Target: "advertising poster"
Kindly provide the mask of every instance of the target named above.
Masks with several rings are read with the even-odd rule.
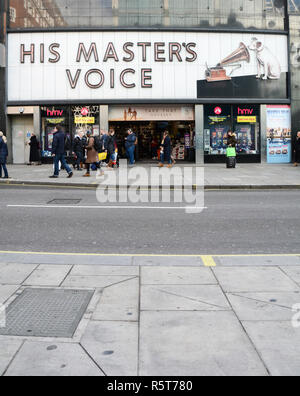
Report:
[[[226,153],[227,145],[227,138],[230,127],[226,125],[223,126],[221,125],[217,126],[216,126],[211,129],[211,142],[212,154],[224,154]]]
[[[252,154],[256,154],[255,145],[255,126],[249,125],[238,125],[235,130],[237,137],[238,143],[237,150],[239,153]]]
[[[268,163],[278,163],[276,164],[285,163],[290,163],[292,160],[292,150],[291,127],[291,111],[290,106],[268,106],[267,109],[267,159]]]

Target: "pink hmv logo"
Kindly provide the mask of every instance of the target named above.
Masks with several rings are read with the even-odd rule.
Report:
[[[214,111],[216,115],[221,115],[222,113],[222,111],[221,107],[216,107]]]
[[[61,117],[63,114],[63,110],[53,110],[47,109],[47,116],[50,117]]]
[[[238,114],[241,115],[252,115],[253,113],[253,109],[242,109],[238,108]]]
[[[89,109],[85,107],[86,108],[82,108],[81,113],[82,116],[87,116],[89,113]]]

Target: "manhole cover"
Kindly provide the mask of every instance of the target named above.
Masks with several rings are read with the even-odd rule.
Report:
[[[47,203],[50,205],[76,205],[80,203],[81,201],[81,199],[54,199],[51,201]]]
[[[47,289],[30,289],[28,288],[9,305],[6,310],[6,327],[0,329],[0,335],[17,336],[44,337],[67,338],[72,338],[88,306],[93,295],[93,291],[77,290]]]

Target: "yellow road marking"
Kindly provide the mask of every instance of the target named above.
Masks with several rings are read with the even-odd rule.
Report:
[[[202,256],[201,258],[205,267],[216,267],[216,263],[213,257],[214,256]]]
[[[300,253],[294,254],[232,254],[214,254],[210,255],[196,254],[135,254],[133,253],[123,254],[86,253],[70,253],[48,252],[12,251],[0,251],[0,254],[16,254],[39,255],[46,255],[69,256],[84,256],[107,257],[169,257],[192,258],[198,258],[203,259],[204,257],[213,258],[232,258],[255,257],[300,257]]]

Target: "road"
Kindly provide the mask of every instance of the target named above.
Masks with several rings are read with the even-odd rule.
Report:
[[[95,191],[75,189],[0,187],[0,228],[1,232],[0,251],[17,251],[118,254],[181,254],[185,255],[196,254],[296,254],[300,252],[299,239],[300,230],[299,191],[213,191],[205,193],[205,210],[198,214],[186,214],[184,210],[168,209],[158,209],[157,204],[151,209],[85,208],[100,205],[97,201]],[[77,199],[82,201],[68,208],[47,204],[54,199]]]

